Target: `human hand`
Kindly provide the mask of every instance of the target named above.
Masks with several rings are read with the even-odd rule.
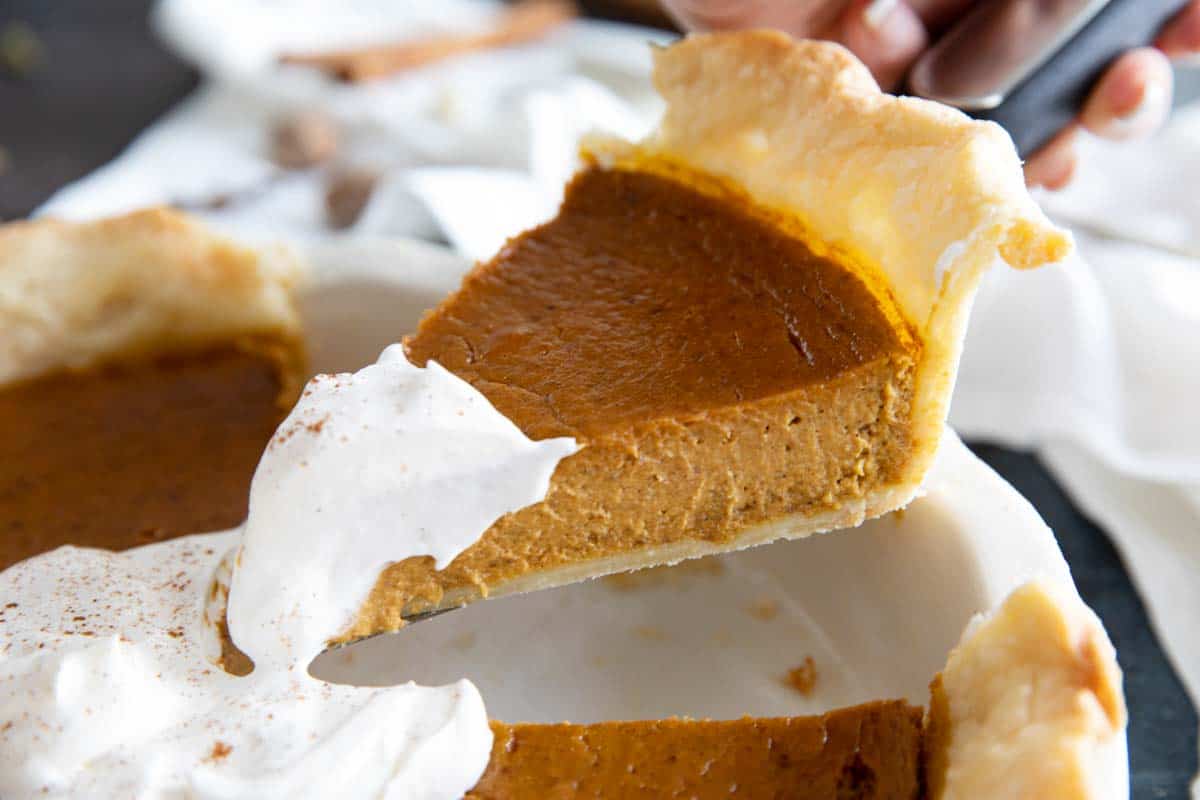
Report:
[[[799,37],[835,40],[849,48],[866,64],[884,89],[896,89],[914,61],[941,32],[951,25],[978,0],[663,0],[664,6],[685,28],[708,30],[773,27]],[[1193,0],[1162,29],[1153,47],[1130,49],[1112,63],[1095,85],[1076,122],[1065,129],[1024,163],[1027,183],[1056,190],[1069,183],[1076,166],[1075,142],[1080,127],[1106,139],[1119,140],[1143,137],[1161,125],[1171,108],[1172,76],[1169,60],[1200,54],[1200,0]]]

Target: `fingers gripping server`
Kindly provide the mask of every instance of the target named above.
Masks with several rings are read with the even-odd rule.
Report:
[[[1125,50],[1151,43],[1162,26],[1186,5],[1187,0],[993,0],[979,4],[923,54],[909,73],[908,92],[960,108],[976,118],[992,120],[1002,125],[1011,135],[1022,157],[1028,157],[1077,116],[1090,90],[1107,66]]]

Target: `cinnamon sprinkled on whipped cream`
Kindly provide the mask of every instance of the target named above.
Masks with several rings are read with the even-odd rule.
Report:
[[[263,798],[349,797],[458,798],[476,782],[488,760],[492,740],[482,699],[469,681],[438,687],[363,688],[322,683],[307,674],[310,661],[349,624],[384,565],[414,555],[432,555],[441,566],[475,541],[499,515],[542,500],[557,462],[577,449],[569,438],[531,442],[469,385],[436,365],[415,368],[394,345],[374,364],[354,374],[315,378],[265,454],[253,484],[250,518],[242,530],[187,537],[120,553],[65,547],[0,572],[0,796]],[[229,592],[229,631],[257,666],[243,678],[218,668],[217,602]]]

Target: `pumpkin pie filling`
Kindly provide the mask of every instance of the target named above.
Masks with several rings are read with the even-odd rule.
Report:
[[[451,594],[456,603],[528,574],[695,542],[725,546],[745,530],[793,515],[828,512],[896,479],[910,458],[909,402],[920,345],[889,294],[871,274],[814,250],[797,231],[732,189],[707,182],[672,165],[658,172],[590,166],[573,179],[556,219],[509,242],[499,255],[467,277],[460,291],[427,316],[406,345],[414,364],[435,360],[472,384],[532,439],[571,435],[585,446],[559,466],[545,502],[505,516],[445,570],[434,571],[427,557],[397,563],[383,575],[356,632],[398,627],[397,610],[419,611]]]
[[[516,800],[523,798],[682,798],[704,800],[734,796],[750,800],[785,797],[797,800],[913,800],[921,795],[922,710],[901,701],[888,701],[841,709],[821,716],[707,721],[671,719],[641,722],[610,722],[594,724],[509,725],[493,721],[493,748],[487,770],[467,797],[472,800]]]
[[[245,518],[249,484],[261,452],[294,398],[294,380],[288,376],[287,354],[273,343],[247,341],[197,353],[165,355],[144,361],[56,373],[0,389],[0,569],[54,547],[69,545],[120,550],[182,535],[233,528]]]

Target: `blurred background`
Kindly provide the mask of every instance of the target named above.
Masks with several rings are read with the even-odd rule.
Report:
[[[648,84],[647,41],[669,41],[677,32],[653,0],[581,3],[584,19],[553,26],[535,41],[471,51],[375,82],[347,83],[277,66],[279,54],[317,52],[329,38],[350,42],[363,35],[361,20],[338,4],[305,3],[290,25],[252,10],[260,4],[133,0],[0,0],[0,221],[47,213],[82,219],[160,202],[187,208],[244,237],[407,236],[437,241],[471,258],[487,257],[509,234],[552,214],[580,133],[597,128],[635,137],[648,129],[659,109]],[[1052,215],[1079,231],[1082,259],[1070,269],[1017,286],[1004,274],[985,289],[974,320],[952,421],[978,454],[1031,501],[1056,533],[1084,600],[1101,616],[1118,650],[1129,704],[1133,797],[1185,798],[1197,769],[1197,716],[1187,685],[1196,693],[1200,653],[1194,621],[1200,613],[1200,432],[1195,400],[1200,386],[1200,111],[1188,102],[1200,92],[1197,71],[1182,68],[1175,123],[1150,144],[1121,149],[1085,142],[1080,177],[1066,193],[1041,198]],[[396,14],[396,37],[482,31],[496,10],[488,3],[411,4]]]

